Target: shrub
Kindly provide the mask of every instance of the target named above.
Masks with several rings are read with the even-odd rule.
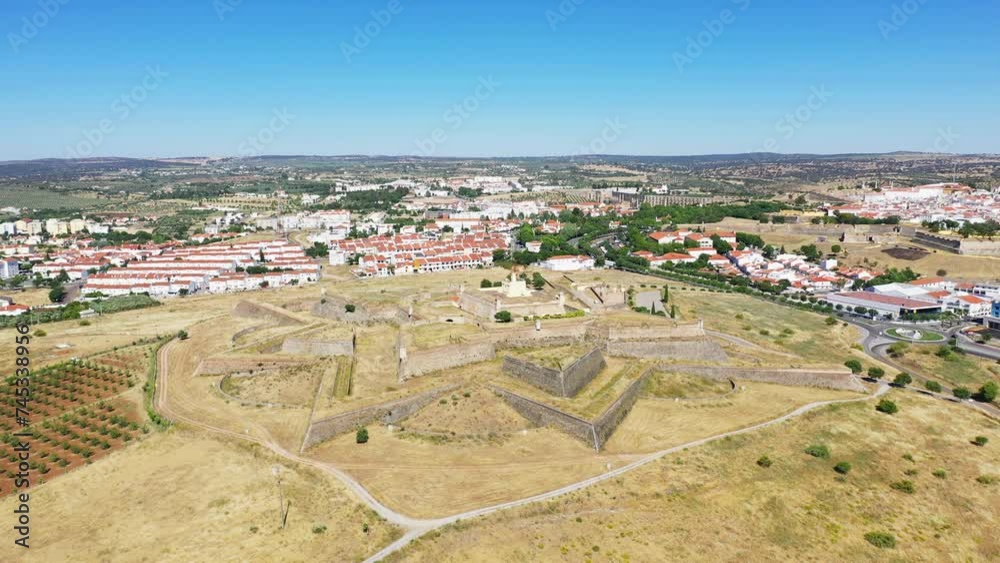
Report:
[[[881,549],[890,549],[895,548],[896,544],[895,537],[891,534],[884,532],[869,532],[864,535],[865,540],[872,545]]]
[[[759,458],[756,463],[759,466],[763,468],[770,468],[773,462],[768,456],[764,455]]]
[[[916,489],[913,482],[909,480],[901,480],[890,484],[890,487],[895,490],[909,494],[914,494]]]
[[[886,399],[882,399],[876,407],[876,411],[891,415],[898,412],[898,407],[893,401]]]
[[[825,445],[819,444],[811,445],[804,450],[807,454],[817,458],[823,459],[827,459],[831,456],[828,447]]]
[[[355,313],[356,311],[356,306],[353,304],[346,304],[345,307],[345,312],[350,313]]]
[[[314,525],[312,529],[312,533],[316,534],[320,534],[325,533],[325,532],[328,528],[324,525]]]
[[[932,380],[928,380],[925,384],[926,389],[931,392],[940,393],[943,389],[941,384],[937,382]]]
[[[47,333],[43,330],[39,329],[34,332],[34,336],[38,337],[42,337],[47,336]]]
[[[977,446],[980,447],[984,447],[988,442],[989,441],[987,437],[983,436],[977,436],[973,439],[972,443]]]
[[[989,403],[994,402],[1000,392],[1000,386],[996,382],[990,381],[982,386],[976,395],[976,400],[979,401]]]
[[[855,359],[852,359],[845,362],[844,365],[850,369],[855,375],[862,373],[863,369],[861,362]]]
[[[912,378],[909,374],[904,372],[897,375],[894,379],[893,383],[900,387],[905,387],[913,382]]]
[[[981,475],[975,479],[979,484],[990,485],[1000,482],[1000,477],[993,475]]]
[[[867,371],[870,378],[876,379],[880,379],[885,376],[885,370],[879,367],[872,367]]]
[[[356,444],[364,444],[368,442],[369,438],[368,431],[366,427],[359,427],[356,433]]]
[[[947,475],[946,471],[943,469],[937,469],[932,472],[933,476],[940,479],[944,479],[948,476]]]
[[[961,400],[966,400],[971,398],[972,394],[970,390],[964,387],[957,387],[953,389],[953,395],[957,398]]]
[[[837,463],[834,467],[834,471],[842,475],[847,475],[851,471],[852,467],[850,463],[845,461]]]

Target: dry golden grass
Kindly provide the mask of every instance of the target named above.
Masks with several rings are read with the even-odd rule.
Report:
[[[1000,258],[960,255],[909,243],[898,246],[924,248],[930,253],[919,260],[905,260],[895,258],[883,251],[894,247],[897,245],[846,245],[847,256],[841,260],[847,266],[862,266],[867,265],[881,269],[890,267],[900,269],[908,267],[927,277],[935,277],[939,270],[944,270],[949,278],[960,280],[971,280],[976,281],[991,280],[1000,277]]]
[[[439,437],[443,442],[455,439],[472,439],[486,441],[498,439],[529,428],[531,424],[496,396],[493,391],[481,386],[470,386],[462,388],[421,410],[401,423],[406,432]]]
[[[170,411],[213,426],[264,439],[273,439],[290,451],[297,451],[307,426],[311,405],[300,408],[263,408],[245,407],[230,401],[216,390],[222,376],[192,376],[203,359],[214,356],[228,346],[234,330],[218,320],[208,320],[190,328],[188,340],[174,342],[167,351],[167,364],[169,371],[166,389],[167,401]]]
[[[738,391],[717,400],[682,401],[649,399],[640,399],[606,446],[607,452],[654,452],[702,438],[750,426],[776,418],[812,402],[857,398],[859,394],[840,391],[775,385],[737,380]]]
[[[356,502],[334,478],[303,466],[287,463],[258,447],[235,445],[194,432],[176,429],[149,437],[141,443],[33,490],[31,549],[26,551],[7,541],[0,549],[0,561],[114,561],[201,562],[234,561],[358,561],[370,555],[399,535],[399,531]],[[280,466],[282,495],[291,503],[287,528],[280,530],[279,491],[271,467]],[[0,502],[4,513],[11,514],[15,501],[10,495]],[[326,533],[313,534],[316,525],[326,525]],[[370,526],[368,535],[361,529],[366,522]]]
[[[992,561],[1000,559],[1000,486],[977,483],[977,476],[1000,474],[1000,457],[994,444],[1000,441],[1000,425],[962,406],[896,392],[889,396],[901,406],[894,417],[876,413],[871,402],[829,407],[780,425],[670,456],[619,478],[554,500],[463,522],[430,535],[388,560],[397,562],[536,561]],[[896,536],[896,549],[878,550],[863,539],[865,533],[882,530]],[[833,453],[829,461],[810,457],[802,449],[813,443],[825,443]],[[890,483],[905,479],[915,482],[916,493],[907,494],[890,489]],[[839,461],[849,461],[854,467],[847,477],[839,477],[831,468]],[[968,443],[976,433],[990,437],[991,443],[982,449]],[[764,454],[774,463],[766,470],[755,463]],[[939,467],[947,473],[944,479],[931,475]]]
[[[803,360],[782,367],[813,365],[839,366],[853,355],[852,345],[858,342],[860,335],[855,328],[838,324],[831,327],[825,324],[825,316],[796,309],[737,294],[725,294],[696,290],[692,288],[684,289],[680,285],[676,288],[671,286],[671,302],[676,303],[680,315],[687,320],[704,319],[706,329],[732,334],[769,350],[799,355]]]
[[[995,381],[1000,383],[1000,366],[997,362],[966,354],[950,354],[946,360],[936,355],[941,346],[914,346],[909,347],[903,357],[893,360],[898,364],[915,372],[942,380],[952,386],[965,386],[974,390],[988,381]]]
[[[310,457],[336,464],[362,483],[373,495],[396,510],[413,517],[438,517],[544,492],[603,472],[608,466],[619,467],[631,460],[632,456],[596,454],[592,448],[553,429],[532,429],[506,438],[501,443],[464,441],[456,445],[429,437],[409,436],[405,431],[392,433],[383,427],[369,427],[370,441],[363,445],[356,444],[354,435],[341,436],[310,450]]]
[[[310,408],[314,401],[316,389],[329,361],[321,363],[308,364],[269,371],[256,376],[232,378],[227,380],[226,392],[238,398],[253,402],[278,404]]]
[[[483,331],[474,324],[433,323],[414,327],[406,331],[406,344],[409,350],[417,350],[468,342],[484,335]]]

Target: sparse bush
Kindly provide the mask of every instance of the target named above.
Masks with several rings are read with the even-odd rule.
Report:
[[[895,490],[909,494],[915,493],[916,489],[915,485],[912,481],[908,480],[901,480],[890,484],[890,487]]]
[[[818,458],[823,459],[827,459],[830,457],[830,453],[829,448],[825,445],[819,444],[811,445],[804,450],[808,455]]]
[[[766,455],[759,458],[756,462],[757,465],[763,468],[767,468],[771,467],[772,463],[773,463],[771,459]]]
[[[972,392],[968,388],[962,387],[957,387],[953,389],[953,395],[957,398],[961,400],[966,400],[972,397]]]
[[[893,401],[886,399],[882,399],[876,407],[876,411],[891,415],[898,412],[898,407]]]
[[[47,333],[43,330],[39,329],[34,332],[34,336],[38,337],[42,337],[47,336]]]
[[[937,469],[932,472],[933,476],[940,479],[945,479],[947,476],[947,472],[943,469]]]
[[[893,549],[896,545],[895,537],[891,534],[884,532],[869,532],[864,535],[865,540],[872,545],[881,549]]]
[[[325,525],[314,525],[312,529],[312,533],[317,534],[321,534],[326,532],[327,528]]]
[[[993,475],[981,475],[975,479],[980,484],[988,485],[992,485],[1000,481],[1000,477]]]
[[[851,471],[852,467],[850,463],[845,461],[837,463],[834,467],[834,471],[842,475],[847,475]]]
[[[984,447],[989,441],[986,436],[976,436],[971,443],[979,447]]]
[[[367,443],[369,439],[369,435],[368,431],[366,427],[359,427],[356,433],[356,444],[363,444]]]

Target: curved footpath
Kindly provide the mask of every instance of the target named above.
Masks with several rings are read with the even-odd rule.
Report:
[[[355,493],[362,502],[386,520],[404,529],[404,535],[367,559],[364,563],[374,563],[400,550],[416,539],[434,530],[455,522],[548,500],[609,480],[658,460],[668,455],[730,437],[752,432],[790,420],[818,408],[833,404],[865,401],[884,395],[891,387],[882,383],[874,394],[852,399],[815,402],[800,407],[784,415],[766,422],[693,441],[649,454],[617,469],[547,492],[512,501],[473,510],[438,519],[415,519],[394,511],[380,502],[356,480],[333,465],[306,458],[290,452],[268,436],[266,439],[236,432],[207,424],[177,413],[169,406],[167,379],[169,375],[167,351],[177,342],[172,341],[160,349],[158,355],[154,405],[158,412],[170,419],[183,422],[202,429],[264,446],[283,458],[316,468],[334,476]],[[267,431],[258,428],[266,437]]]

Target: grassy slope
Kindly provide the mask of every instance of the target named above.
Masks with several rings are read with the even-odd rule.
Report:
[[[547,503],[464,523],[424,539],[393,560],[400,561],[776,561],[780,560],[883,561],[887,558],[910,561],[983,561],[1000,559],[1000,541],[994,532],[1000,524],[1000,484],[986,485],[975,481],[982,474],[1000,474],[1000,425],[960,406],[897,392],[892,393],[902,410],[893,417],[876,413],[871,402],[826,408],[780,426],[672,456],[618,479]],[[878,529],[895,534],[899,545],[890,553],[867,544],[862,535]],[[829,445],[833,456],[827,461],[804,455],[803,448],[816,441]],[[893,491],[888,484],[905,478],[916,482],[915,495]],[[839,477],[831,468],[840,460],[850,461],[855,469],[846,477]],[[982,449],[968,443],[976,434],[989,436],[992,442]],[[775,463],[768,469],[759,468],[754,461],[766,453]],[[938,467],[947,470],[946,480],[931,475]]]

